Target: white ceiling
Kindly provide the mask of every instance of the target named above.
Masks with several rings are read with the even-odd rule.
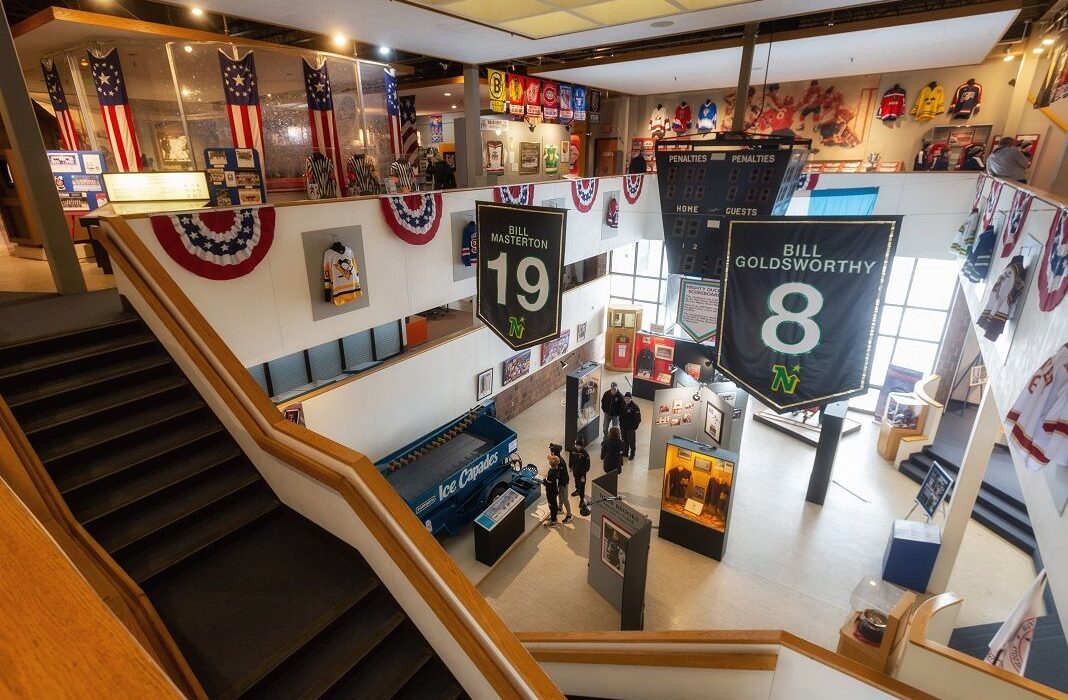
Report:
[[[468,63],[490,63],[514,58],[682,33],[798,14],[818,12],[857,4],[856,0],[754,0],[723,7],[671,15],[672,26],[653,28],[648,20],[537,39],[524,38],[505,31],[393,0],[322,0],[299,2],[291,0],[181,0],[182,4],[202,6],[206,9],[290,27],[332,35],[339,34],[365,42]],[[694,7],[690,0],[673,0],[681,8]],[[647,0],[624,0],[637,5]],[[494,0],[504,4],[510,0]]]
[[[981,63],[1017,15],[1018,10],[1012,10],[915,24],[834,34],[758,45],[755,51],[752,78],[755,82],[780,82],[892,72]],[[738,47],[537,73],[544,77],[638,95],[722,88],[736,85],[742,50]]]

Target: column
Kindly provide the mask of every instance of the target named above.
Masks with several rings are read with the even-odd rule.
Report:
[[[745,121],[748,116],[748,94],[758,27],[758,22],[745,25],[741,60],[736,94],[734,115],[732,127],[732,131],[745,131]]]
[[[457,184],[462,187],[477,187],[486,185],[482,162],[481,107],[479,88],[479,66],[465,64],[463,68],[464,86],[464,116],[462,122],[458,119],[455,125],[457,146],[458,174],[463,175],[464,181]]]
[[[942,528],[941,545],[928,586],[928,592],[937,594],[947,591],[950,578],[987,468],[1000,427],[1000,421],[996,404],[989,387],[985,387],[978,409],[977,416],[960,467],[960,471],[953,489],[952,500],[947,506],[946,520]]]
[[[0,65],[7,68],[0,71],[0,114],[12,144],[14,171],[22,175],[16,183],[29,225],[34,228],[41,238],[57,291],[62,294],[84,293],[86,289],[83,276],[60,204],[46,156],[44,143],[20,65],[7,19],[0,3]]]

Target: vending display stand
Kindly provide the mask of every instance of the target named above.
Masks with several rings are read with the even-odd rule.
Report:
[[[636,354],[635,345],[635,337],[642,325],[642,307],[631,305],[609,305],[607,312],[607,332],[605,348],[605,368],[611,371],[624,372],[633,372]]]

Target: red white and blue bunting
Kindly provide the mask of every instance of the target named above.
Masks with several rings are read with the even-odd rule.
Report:
[[[640,196],[643,188],[644,174],[628,174],[623,177],[624,183],[624,194],[627,202],[632,205],[636,203]]]
[[[800,175],[798,180],[797,189],[804,191],[811,191],[817,188],[820,175],[819,173],[806,173]]]
[[[201,277],[217,280],[235,279],[251,272],[265,257],[272,245],[276,219],[274,207],[266,207],[216,210],[199,213],[186,213],[151,216],[151,225],[158,241],[170,257],[182,267]]]
[[[534,183],[529,184],[496,186],[494,189],[494,201],[501,204],[531,206],[534,202]]]
[[[571,186],[573,200],[577,210],[581,213],[585,213],[590,211],[595,203],[597,194],[599,180],[592,178],[588,179],[577,179],[572,181]]]
[[[1008,257],[1015,248],[1033,200],[1034,196],[1024,190],[1015,190],[1007,218],[1000,235],[1002,247],[1000,257]]]
[[[441,193],[428,193],[399,196],[384,196],[379,198],[380,204],[386,223],[398,238],[412,245],[423,245],[433,240],[441,221],[443,208]]]
[[[1004,183],[995,179],[991,184],[987,205],[981,218],[981,224],[980,231],[984,230],[993,225],[994,216],[997,210],[997,206]]]
[[[1039,306],[1042,311],[1049,312],[1056,308],[1068,290],[1068,208],[1063,207],[1058,209],[1051,226],[1048,239],[1045,245],[1039,269]]]

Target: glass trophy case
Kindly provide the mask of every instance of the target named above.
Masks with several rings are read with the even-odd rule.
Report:
[[[601,415],[600,400],[601,394],[602,366],[595,362],[586,362],[567,376],[565,400],[565,448],[569,448],[580,435],[587,446],[598,437]]]
[[[729,525],[729,518],[736,478],[737,454],[723,449],[677,437],[669,440],[666,447],[664,478],[662,486],[661,515],[659,536],[718,560],[722,557]]]

